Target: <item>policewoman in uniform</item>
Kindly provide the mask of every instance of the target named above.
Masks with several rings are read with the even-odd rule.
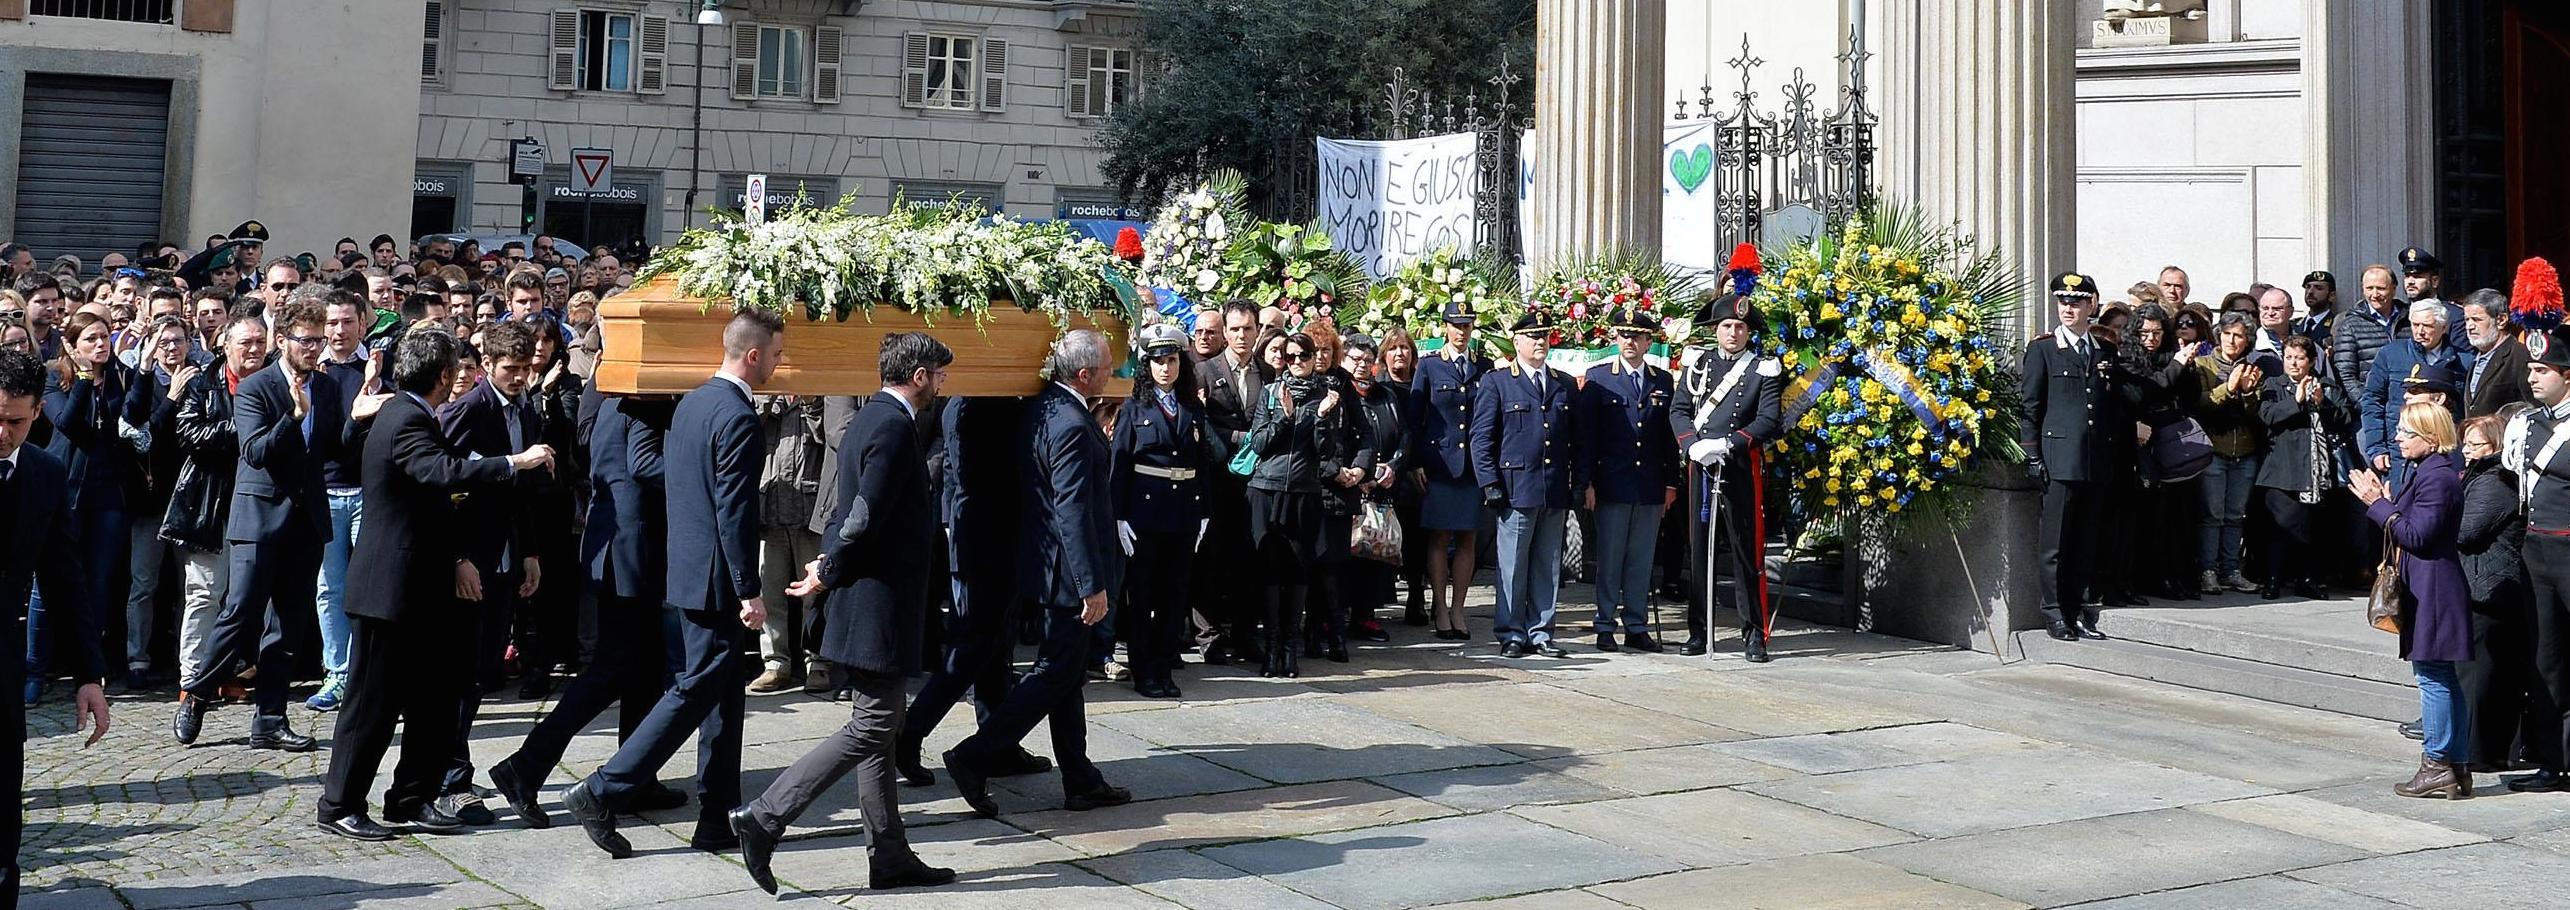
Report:
[[[1414,373],[1407,413],[1411,422],[1405,434],[1415,483],[1423,490],[1420,525],[1427,533],[1425,561],[1438,638],[1468,641],[1462,601],[1476,569],[1477,533],[1484,513],[1469,451],[1473,391],[1492,365],[1473,349],[1472,333],[1476,318],[1468,304],[1449,303],[1444,314],[1443,347],[1421,359]]]
[[[1120,545],[1130,559],[1125,578],[1125,631],[1136,693],[1148,698],[1176,698],[1181,694],[1171,675],[1188,640],[1186,627],[1192,562],[1209,526],[1205,484],[1214,469],[1205,416],[1197,404],[1196,376],[1184,360],[1189,337],[1174,323],[1164,322],[1145,327],[1138,338],[1144,367],[1137,373],[1134,390],[1120,412],[1112,442],[1111,488]]]
[[[1715,327],[1717,347],[1692,354],[1677,382],[1680,390],[1667,415],[1676,446],[1692,464],[1689,502],[1697,509],[1691,553],[1699,555],[1693,565],[1706,565],[1715,547],[1730,547],[1736,612],[1742,619],[1746,660],[1766,663],[1773,619],[1764,567],[1764,460],[1760,450],[1782,432],[1782,365],[1750,349],[1753,321],[1747,300],[1734,293],[1714,298],[1702,317]],[[1680,653],[1692,656],[1705,654],[1711,641],[1705,613],[1711,580],[1708,576],[1691,596],[1687,619],[1689,638]],[[1709,472],[1719,472],[1722,479],[1719,528],[1705,526],[1710,503]]]
[[[2022,358],[2020,443],[2028,455],[2027,473],[2043,490],[2037,557],[2041,605],[2051,637],[2062,641],[2105,637],[2096,630],[2097,614],[2088,597],[2095,570],[2098,524],[2109,519],[2101,508],[2107,481],[2132,468],[2133,421],[2125,406],[2133,384],[2114,343],[2091,332],[2098,302],[2094,280],[2079,273],[2063,273],[2054,279],[2049,290],[2060,326],[2030,341]]]
[[[1603,653],[1620,650],[1615,636],[1621,626],[1624,647],[1657,654],[1663,648],[1651,635],[1646,616],[1651,590],[1650,579],[1663,511],[1673,503],[1682,480],[1670,415],[1675,389],[1673,375],[1644,359],[1659,328],[1646,314],[1629,309],[1615,319],[1616,357],[1588,369],[1580,398],[1579,425],[1587,435],[1585,453],[1589,459],[1586,504],[1596,518],[1597,588],[1596,648]]]
[[[2565,757],[2570,751],[2570,658],[2570,331],[2554,329],[2527,333],[2528,379],[2537,408],[2514,418],[2503,435],[2502,466],[2517,472],[2527,525],[2523,543],[2523,560],[2533,599],[2533,662],[2541,681],[2530,694],[2522,737],[2538,771],[2506,780],[2510,791],[2531,792],[2570,789],[2570,778],[2565,778]],[[2505,757],[2484,756],[2497,762]]]

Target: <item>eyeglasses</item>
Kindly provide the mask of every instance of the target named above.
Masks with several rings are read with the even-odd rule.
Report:
[[[284,335],[284,340],[298,346],[308,348],[321,346],[324,342],[323,336],[317,335]]]
[[[2397,438],[2406,439],[2422,438],[2421,434],[2409,428],[2404,427],[2397,430]]]
[[[183,338],[163,338],[156,341],[156,346],[165,349],[172,349],[185,347],[187,344],[187,340]]]

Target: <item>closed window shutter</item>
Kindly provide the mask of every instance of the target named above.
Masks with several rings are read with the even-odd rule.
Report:
[[[755,97],[758,62],[759,27],[754,23],[736,22],[733,26],[732,83],[732,98],[748,100]]]
[[[1075,46],[1071,48],[1066,68],[1068,77],[1066,81],[1066,110],[1069,116],[1076,118],[1089,117],[1096,113],[1089,104],[1090,88],[1090,77],[1095,49]]]
[[[905,35],[903,58],[903,87],[902,104],[907,107],[924,107],[926,98],[929,48],[930,42],[929,36],[923,33],[910,33]]]
[[[840,99],[842,29],[837,27],[819,26],[814,31],[813,52],[815,67],[813,86],[813,100],[818,103],[837,103]]]
[[[420,74],[422,81],[434,83],[442,79],[442,54],[443,32],[446,9],[443,0],[431,0],[425,4],[425,16]]]
[[[979,105],[982,110],[995,112],[1004,110],[1006,101],[1008,41],[987,37],[983,42],[982,72],[982,94]]]
[[[636,92],[642,94],[665,94],[670,20],[661,16],[645,15],[638,17],[638,31]]]
[[[549,32],[549,48],[550,60],[549,87],[554,90],[568,91],[578,89],[577,57],[579,44],[580,14],[576,9],[552,10]]]

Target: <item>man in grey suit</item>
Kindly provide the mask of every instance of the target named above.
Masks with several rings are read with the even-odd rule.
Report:
[[[846,772],[858,770],[858,802],[867,830],[871,889],[951,883],[953,870],[925,866],[910,849],[901,820],[893,748],[902,721],[907,677],[920,671],[932,548],[940,542],[929,500],[925,461],[917,444],[918,413],[933,400],[954,357],[948,348],[924,332],[886,335],[878,361],[883,387],[856,413],[840,446],[831,529],[824,534],[821,554],[785,592],[806,599],[826,593],[827,620],[819,654],[843,670],[853,698],[850,721],[786,769],[761,796],[728,816],[741,842],[743,860],[755,883],[772,895],[778,887],[768,862],[783,830]]]

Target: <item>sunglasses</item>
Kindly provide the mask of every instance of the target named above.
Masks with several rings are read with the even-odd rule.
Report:
[[[1311,359],[1313,355],[1310,351],[1295,351],[1293,352],[1286,352],[1282,354],[1282,359],[1288,362],[1299,362]]]
[[[302,285],[298,282],[270,282],[267,287],[283,292],[291,293]]]
[[[301,347],[320,347],[324,342],[324,338],[319,335],[286,335],[283,340]]]

